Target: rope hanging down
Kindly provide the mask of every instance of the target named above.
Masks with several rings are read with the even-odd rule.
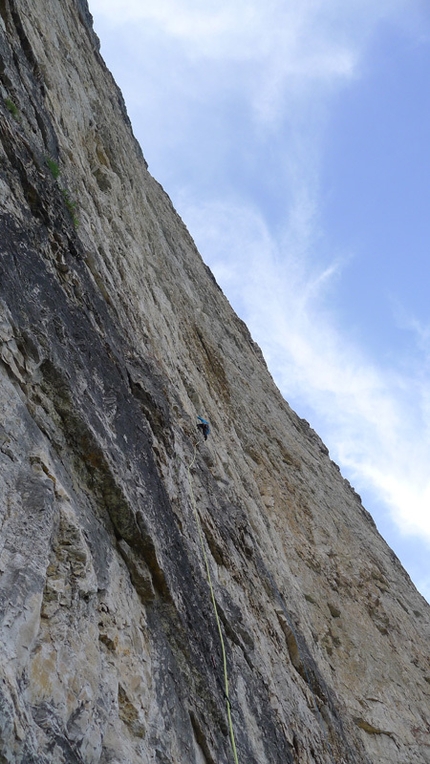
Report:
[[[198,530],[200,544],[204,560],[214,613],[218,629],[223,660],[224,682],[224,693],[226,700],[227,713],[232,750],[235,764],[239,764],[238,759],[231,713],[231,705],[229,697],[229,685],[225,645],[213,587],[208,558],[206,553],[203,533],[192,486],[191,469],[196,460],[198,443],[194,443],[194,451],[192,460],[187,466],[188,480],[194,516]],[[309,674],[304,656],[301,656],[305,677],[304,677],[313,697],[314,706],[321,726],[330,757],[334,764],[333,752],[328,737]],[[265,573],[270,582],[274,594],[280,605],[297,645],[297,650],[301,653],[299,640],[294,626],[285,606],[282,595],[276,585],[272,575],[266,567]],[[199,415],[200,422],[197,426],[201,431],[206,441],[210,430],[209,423]]]
[[[197,508],[192,485],[191,469],[195,462],[197,451],[197,444],[194,444],[194,455],[189,465],[187,465],[188,480],[194,516],[198,530],[200,544],[204,560],[214,613],[219,635],[223,662],[224,684],[224,692],[226,700],[226,707],[230,737],[234,760],[235,764],[239,764],[231,714],[231,705],[229,695],[229,684],[226,653],[220,618],[218,612],[211,576],[208,558],[206,553],[203,532]]]

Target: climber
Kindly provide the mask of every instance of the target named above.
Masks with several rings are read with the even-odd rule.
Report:
[[[205,440],[206,441],[208,436],[210,432],[210,428],[209,424],[205,419],[200,416],[196,417],[201,421],[197,424],[197,428],[201,430]]]

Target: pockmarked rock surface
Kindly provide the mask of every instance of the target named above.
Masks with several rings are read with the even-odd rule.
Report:
[[[430,760],[430,610],[315,433],[292,411],[275,386],[259,350],[221,292],[164,191],[151,176],[132,132],[121,95],[104,64],[85,0],[0,0],[0,513],[0,762],[29,764],[150,764],[427,764]],[[196,428],[198,414],[211,421],[211,436],[205,442]],[[226,693],[220,630],[223,636],[229,688]]]

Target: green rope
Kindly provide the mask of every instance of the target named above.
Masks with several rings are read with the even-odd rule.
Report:
[[[206,553],[202,528],[192,487],[191,467],[195,464],[197,450],[195,443],[193,459],[187,467],[189,485],[193,510],[197,526],[200,543],[204,560],[214,613],[219,634],[223,661],[224,683],[224,692],[226,699],[226,706],[230,737],[234,760],[235,764],[239,764],[236,746],[232,719],[231,714],[231,707],[229,695],[229,684],[226,653],[224,639],[213,587],[208,558]]]

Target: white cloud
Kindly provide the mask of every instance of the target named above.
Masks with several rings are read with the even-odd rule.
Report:
[[[127,103],[142,103],[142,113],[149,103],[158,127],[161,121],[155,103],[174,104],[185,131],[186,115],[198,104],[211,104],[214,109],[224,106],[226,93],[247,104],[257,125],[276,128],[285,120],[300,132],[310,133],[328,95],[360,74],[362,56],[368,42],[380,21],[386,18],[404,21],[406,12],[408,20],[413,15],[410,0],[381,0],[377,3],[366,0],[288,0],[204,0],[130,0],[125,5],[118,0],[90,0],[90,7],[97,20],[111,26],[119,36],[125,28],[131,36],[126,65],[136,72],[125,74]],[[412,0],[412,7],[421,0]]]
[[[334,82],[347,80],[356,75],[364,37],[368,36],[379,18],[389,11],[392,16],[396,9],[404,5],[403,0],[392,0],[388,2],[371,3],[366,0],[351,0],[347,5],[334,0],[269,0],[263,4],[258,0],[207,0],[203,3],[195,0],[130,0],[125,5],[117,0],[91,0],[91,11],[100,19],[119,29],[132,24],[142,37],[143,50],[147,41],[152,43],[157,39],[164,49],[180,46],[182,62],[211,62],[212,67],[219,65],[219,74],[226,88],[225,67],[229,65],[229,78],[247,90],[256,115],[266,121],[277,117],[279,108],[285,114],[285,99],[295,98],[315,87],[331,87]],[[200,73],[197,66],[193,75],[199,77]]]
[[[396,369],[377,366],[343,331],[330,309],[330,294],[345,264],[336,260],[321,268],[311,263],[303,251],[279,251],[283,244],[276,241],[257,210],[230,201],[195,206],[183,197],[179,208],[190,226],[202,254],[265,353],[269,366],[286,398],[311,409],[332,448],[333,456],[357,485],[373,491],[391,510],[395,521],[404,533],[421,533],[430,543],[430,480],[429,476],[430,446],[427,435],[430,424],[429,397],[425,380],[402,374]],[[287,233],[282,242],[296,240]]]

